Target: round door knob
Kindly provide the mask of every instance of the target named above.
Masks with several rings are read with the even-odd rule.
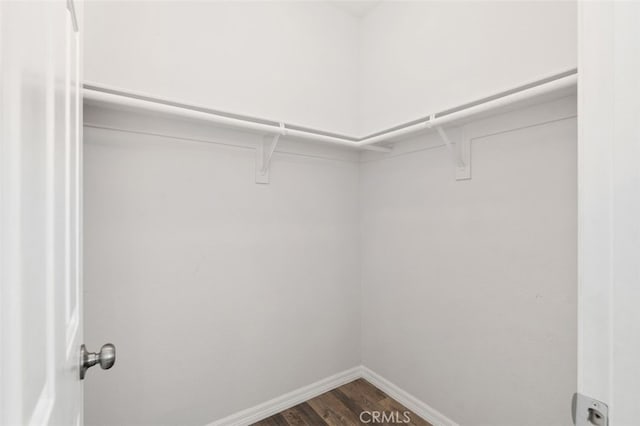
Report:
[[[116,358],[116,350],[114,344],[108,343],[101,347],[100,353],[92,353],[87,351],[85,345],[81,345],[80,356],[80,379],[84,379],[87,370],[94,365],[99,363],[100,367],[105,370],[110,368],[114,365]]]
[[[102,346],[98,356],[99,358],[100,367],[105,370],[110,368],[114,365],[116,358],[116,350],[114,344],[108,343]]]

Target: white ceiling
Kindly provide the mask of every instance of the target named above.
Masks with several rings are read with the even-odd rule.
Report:
[[[371,10],[375,8],[381,1],[371,1],[367,0],[357,1],[350,1],[335,0],[327,2],[334,6],[341,9],[351,15],[357,18],[361,18],[368,14]]]

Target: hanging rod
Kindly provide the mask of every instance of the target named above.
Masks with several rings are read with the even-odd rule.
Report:
[[[445,125],[489,111],[540,96],[576,87],[577,83],[577,68],[545,78],[495,95],[454,108],[430,115],[422,119],[381,132],[358,140],[358,145],[363,146],[384,142],[435,127]]]
[[[246,118],[226,113],[214,112],[198,107],[175,103],[171,101],[108,89],[93,85],[84,85],[83,96],[85,100],[101,103],[105,103],[129,108],[146,110],[186,118],[202,120],[229,127],[240,128],[270,135],[279,135],[288,136],[354,148],[358,148],[356,140],[288,127],[286,123],[271,123],[265,120]],[[377,151],[388,151],[388,148],[380,147],[370,147]]]
[[[203,120],[225,126],[246,129],[269,135],[278,135],[287,136],[358,149],[387,152],[390,148],[373,144],[389,142],[397,138],[451,123],[499,108],[540,96],[576,87],[577,83],[577,69],[572,69],[479,100],[433,114],[426,117],[361,138],[346,136],[263,119],[218,111],[205,108],[108,88],[92,84],[84,84],[83,95],[85,100],[163,113],[186,118]]]

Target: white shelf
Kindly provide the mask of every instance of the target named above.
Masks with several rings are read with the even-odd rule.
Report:
[[[91,104],[106,104],[120,107],[137,109],[210,122],[216,125],[241,129],[273,136],[277,135],[358,149],[378,151],[389,151],[388,147],[378,145],[392,142],[412,134],[430,129],[463,122],[483,116],[504,111],[506,109],[525,104],[539,98],[552,96],[575,90],[577,83],[577,70],[573,69],[525,84],[496,94],[433,114],[409,123],[399,125],[373,135],[361,137],[338,135],[320,130],[307,129],[288,123],[273,121],[231,113],[212,110],[207,108],[105,87],[91,84],[85,84],[83,93],[85,102]]]

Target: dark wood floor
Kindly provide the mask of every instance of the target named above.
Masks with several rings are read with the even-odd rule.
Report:
[[[359,379],[326,393],[263,420],[254,424],[260,426],[295,426],[304,425],[321,426],[325,425],[336,426],[344,426],[368,424],[373,425],[396,425],[401,424],[413,426],[431,426],[430,424],[384,393],[363,379]],[[378,419],[371,419],[375,412],[380,413]],[[360,417],[362,413],[362,422]]]

